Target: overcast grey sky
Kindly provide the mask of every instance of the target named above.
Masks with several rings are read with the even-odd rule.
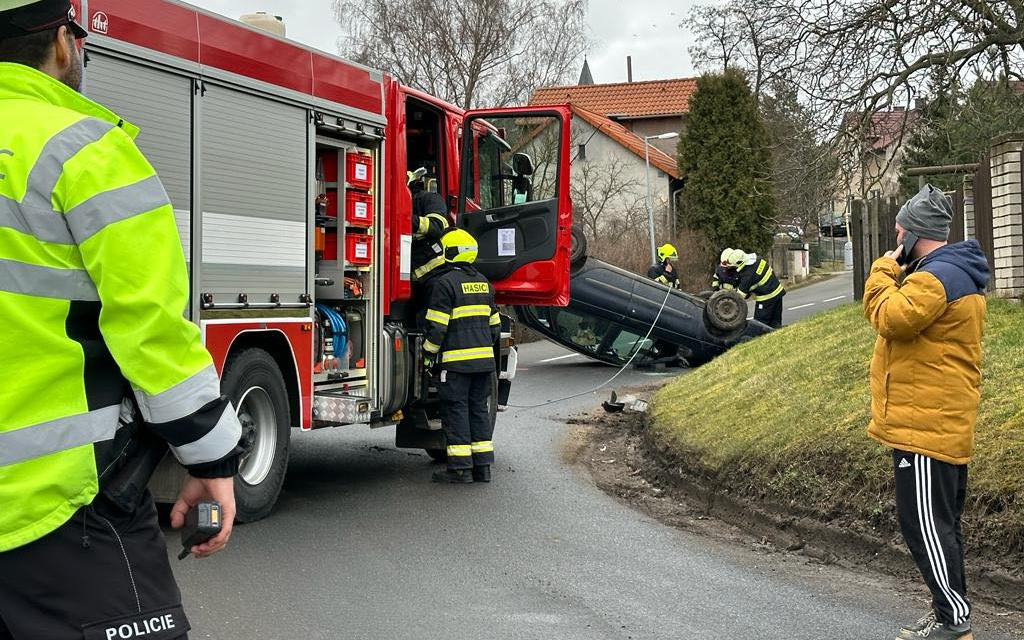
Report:
[[[591,69],[596,83],[626,82],[626,55],[632,55],[634,80],[646,80],[688,77],[695,73],[686,50],[690,43],[689,34],[678,26],[696,0],[644,0],[640,2],[628,2],[624,0],[590,0],[589,21],[595,45],[589,55]],[[331,0],[191,0],[195,5],[237,19],[242,13],[264,11],[284,17],[289,38],[332,53],[337,53],[336,41],[340,31],[331,14]]]

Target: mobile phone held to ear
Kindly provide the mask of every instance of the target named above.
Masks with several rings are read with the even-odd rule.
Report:
[[[902,252],[896,258],[897,264],[904,265],[910,261],[910,257],[912,250],[918,241],[919,239],[915,234],[909,231],[905,231],[902,243]]]

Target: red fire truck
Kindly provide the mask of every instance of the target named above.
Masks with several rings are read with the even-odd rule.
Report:
[[[407,87],[384,74],[174,0],[82,0],[77,8],[88,31],[84,93],[142,128],[136,142],[155,167],[172,201],[191,278],[191,304],[184,312],[198,324],[244,427],[246,453],[236,486],[239,520],[254,520],[268,515],[283,484],[292,430],[351,424],[396,425],[396,444],[443,455],[444,443],[429,382],[422,374],[420,344],[412,301],[410,196],[405,171],[424,168],[427,185],[447,198],[454,223],[470,231],[480,242],[479,269],[493,281],[500,304],[565,305],[568,301],[571,230],[569,190],[569,110],[559,107],[466,111]],[[500,364],[498,403],[505,401],[515,369],[516,353],[507,332],[495,354]],[[158,497],[172,498],[181,470],[167,460],[152,485]]]

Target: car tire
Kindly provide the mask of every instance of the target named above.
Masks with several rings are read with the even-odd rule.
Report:
[[[580,265],[586,260],[588,253],[588,242],[585,234],[581,226],[577,225],[572,225],[571,230],[570,264],[575,267]]]
[[[712,294],[707,300],[704,310],[704,319],[709,328],[719,332],[731,333],[743,327],[746,323],[748,308],[745,300],[738,292],[731,290],[720,290]]]
[[[227,363],[222,381],[223,392],[232,401],[243,427],[243,446],[245,450],[239,472],[235,479],[236,517],[239,522],[252,522],[266,517],[272,509],[282,488],[289,456],[290,421],[288,396],[282,373],[274,358],[262,349],[252,348],[241,352]]]

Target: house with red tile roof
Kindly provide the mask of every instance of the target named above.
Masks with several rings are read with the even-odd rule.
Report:
[[[643,137],[681,131],[690,98],[696,87],[696,79],[683,79],[605,84],[583,84],[594,81],[586,65],[581,75],[581,85],[537,88],[530,101],[531,105],[560,104],[569,103],[574,115],[572,137],[574,148],[572,168],[574,203],[584,218],[592,214],[589,200],[593,199],[602,206],[617,208],[617,215],[602,217],[607,225],[628,217],[635,218],[639,207],[642,214],[649,180],[652,206],[658,224],[671,225],[674,209],[674,196],[682,189],[683,181],[677,163],[676,146],[679,138],[645,141]],[[594,189],[611,189],[614,182],[616,193],[612,203],[606,202],[606,194],[594,193]],[[591,219],[590,235],[601,232]]]
[[[847,128],[850,132],[849,141],[845,149],[845,159],[842,163],[840,183],[833,206],[833,212],[838,215],[847,215],[849,197],[866,199],[875,191],[883,197],[894,197],[899,194],[901,173],[912,129],[919,116],[919,111],[898,107],[893,110],[875,112],[865,124],[861,125],[859,116],[855,113],[847,118]]]
[[[657,135],[665,132],[681,130],[683,117],[688,112],[689,99],[696,90],[697,78],[674,79],[606,84],[586,84],[538,88],[530,100],[530,105],[557,104],[569,103],[610,119],[638,137]],[[675,156],[675,140],[653,142],[669,155]]]

